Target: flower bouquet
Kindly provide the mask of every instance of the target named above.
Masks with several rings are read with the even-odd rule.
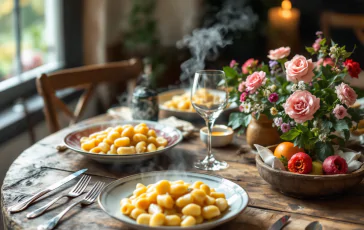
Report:
[[[229,66],[223,68],[226,75],[226,83],[233,88],[230,93],[230,100],[240,105],[240,112],[230,114],[229,124],[234,129],[241,127],[242,132],[253,116],[257,119],[263,114],[274,121],[272,125],[281,133],[280,138],[285,141],[293,143],[294,147],[305,153],[297,156],[277,156],[289,171],[299,173],[312,173],[312,161],[324,162],[328,157],[333,164],[341,165],[342,160],[337,158],[333,159],[336,150],[335,145],[344,147],[350,136],[350,130],[357,128],[358,123],[363,117],[363,111],[352,107],[358,98],[363,96],[363,92],[352,87],[343,81],[347,75],[356,79],[361,70],[359,64],[350,58],[352,52],[346,51],[345,46],[340,46],[332,41],[328,42],[323,36],[322,32],[316,32],[317,38],[312,47],[305,48],[313,57],[309,59],[302,55],[295,55],[290,59],[290,47],[283,47],[270,51],[268,57],[270,59],[268,64],[252,59],[247,60],[240,68],[237,62],[233,60]],[[309,170],[297,170],[298,164],[308,165]],[[336,173],[346,173],[346,170],[332,170]],[[296,163],[290,163],[294,166],[288,167],[292,158]],[[321,169],[326,175],[331,169],[326,171]]]

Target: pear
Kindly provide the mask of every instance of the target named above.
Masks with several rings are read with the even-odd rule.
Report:
[[[323,175],[323,170],[322,163],[318,161],[313,161],[312,164],[312,170],[310,174],[315,175]]]

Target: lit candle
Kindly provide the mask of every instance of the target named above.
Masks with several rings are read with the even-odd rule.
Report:
[[[299,47],[299,33],[298,29],[300,16],[300,12],[297,8],[292,8],[292,3],[288,0],[283,0],[280,7],[276,7],[269,9],[268,15],[269,29],[269,48],[272,49],[277,48],[280,46],[291,46],[291,48]]]
[[[275,7],[270,9],[269,12],[269,22],[272,27],[276,29],[292,30],[296,30],[298,27],[299,20],[300,16],[300,12],[297,8],[292,8],[291,2],[289,0],[285,0],[283,1],[282,2],[281,7]]]

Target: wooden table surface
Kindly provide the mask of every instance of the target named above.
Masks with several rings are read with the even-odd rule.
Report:
[[[75,128],[71,126],[45,138],[23,152],[13,163],[6,175],[1,192],[1,205],[6,229],[36,229],[38,225],[43,223],[58,213],[74,201],[65,199],[61,200],[49,211],[39,218],[29,220],[25,217],[27,213],[45,204],[58,195],[67,193],[76,180],[52,192],[38,201],[23,212],[11,214],[6,209],[11,205],[29,196],[37,191],[82,168],[88,168],[87,174],[93,177],[90,187],[97,180],[110,182],[124,176],[147,171],[175,169],[193,171],[199,171],[192,168],[193,162],[196,158],[203,158],[206,153],[206,147],[200,140],[197,133],[170,151],[152,160],[135,165],[122,166],[114,165],[105,165],[88,159],[70,150],[63,152],[57,152],[56,147],[62,141],[64,136]],[[324,229],[364,229],[364,182],[347,194],[328,199],[317,199],[303,200],[285,196],[265,182],[259,175],[255,166],[254,153],[245,143],[244,137],[235,136],[233,143],[229,147],[214,149],[215,156],[228,162],[230,166],[227,170],[210,173],[221,176],[241,185],[249,194],[250,200],[248,208],[234,220],[216,229],[266,229],[284,215],[291,215],[290,222],[284,229],[292,229],[296,230],[303,229],[311,222],[318,221],[322,224]],[[97,202],[89,206],[82,208],[78,206],[71,210],[59,224],[57,229],[128,229],[122,223],[110,217],[100,209]],[[85,121],[91,123],[113,119],[108,114]]]

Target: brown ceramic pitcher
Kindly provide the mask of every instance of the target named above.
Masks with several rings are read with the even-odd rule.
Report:
[[[254,144],[258,144],[264,146],[268,146],[273,145],[279,143],[280,139],[280,136],[278,132],[276,127],[272,127],[273,121],[273,120],[268,119],[267,115],[261,114],[258,120],[253,116],[247,128],[246,133],[247,144],[248,144],[253,148],[255,149]]]

